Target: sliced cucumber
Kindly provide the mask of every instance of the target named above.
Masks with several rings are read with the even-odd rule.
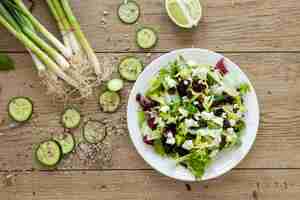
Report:
[[[91,121],[87,121],[83,127],[83,136],[85,140],[89,143],[94,144],[102,142],[105,138],[107,133],[106,130],[106,128],[104,124],[98,121],[89,120]]]
[[[27,121],[31,119],[33,112],[33,104],[31,100],[27,97],[15,97],[11,99],[8,104],[8,113],[9,115],[14,121],[22,123]]]
[[[120,20],[124,23],[128,24],[132,24],[136,22],[139,18],[140,14],[140,8],[136,1],[130,0],[126,0],[128,1],[125,1],[121,4],[120,5],[118,9],[118,15]]]
[[[100,95],[99,99],[100,107],[102,108],[103,112],[107,112],[110,113],[115,112],[118,108],[120,104],[121,99],[120,98],[119,94],[115,92],[109,91],[107,91]]]
[[[49,141],[42,142],[38,147],[36,151],[36,158],[40,164],[44,165],[42,166],[52,167],[57,165],[60,161],[62,157],[62,151],[61,147],[58,142],[57,142],[53,140],[47,140]]]
[[[76,128],[80,125],[81,119],[81,114],[76,108],[72,107],[67,107],[62,114],[61,118],[61,122],[64,127],[69,129]]]
[[[113,79],[109,81],[107,85],[108,89],[111,91],[116,92],[122,89],[124,85],[123,80],[119,79]]]
[[[119,65],[119,72],[122,77],[123,78],[129,81],[135,81],[138,77],[139,76],[143,69],[143,64],[138,58],[131,56],[123,58]]]
[[[144,28],[139,29],[136,34],[136,41],[139,47],[144,49],[148,49],[154,47],[156,44],[158,40],[157,34],[156,33],[153,29],[148,27],[144,27]]]
[[[62,149],[62,153],[66,155],[67,154],[68,154],[74,150],[75,146],[76,145],[75,140],[72,134],[68,133],[63,133],[65,134],[59,134],[54,136],[54,140],[59,143]]]

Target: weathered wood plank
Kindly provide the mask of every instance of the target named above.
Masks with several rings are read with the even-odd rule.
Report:
[[[236,4],[232,7],[232,0],[215,1],[203,0],[204,14],[203,21],[197,29],[188,31],[177,28],[169,19],[164,8],[163,1],[159,0],[151,0],[153,1],[142,0],[138,1],[142,9],[142,15],[139,21],[139,25],[128,26],[121,23],[116,15],[116,10],[120,1],[87,0],[83,1],[77,0],[72,0],[72,4],[75,13],[78,17],[84,31],[97,52],[137,50],[134,40],[135,31],[139,26],[146,25],[153,26],[159,32],[160,42],[154,51],[164,51],[179,48],[195,46],[220,51],[300,51],[300,29],[298,28],[300,24],[300,3],[296,0],[287,0],[283,3],[279,0],[235,0]],[[2,28],[0,31],[0,51],[24,51],[20,44],[5,32]],[[34,12],[41,20],[52,32],[57,33],[53,20],[48,13],[44,1],[38,1]],[[107,10],[109,15],[104,17],[102,13]],[[105,19],[106,25],[101,24],[103,16]]]
[[[300,118],[299,101],[300,97],[299,90],[300,71],[299,73],[300,59],[298,54],[291,53],[285,54],[261,54],[246,53],[242,54],[225,54],[230,58],[238,63],[249,76],[255,86],[259,99],[261,111],[261,123],[256,142],[253,149],[247,157],[238,167],[245,168],[293,168],[300,167],[300,157],[298,151],[300,144],[300,135],[296,132],[295,126],[299,131]],[[0,117],[7,119],[6,106],[8,101],[12,96],[21,95],[30,96],[35,103],[35,116],[31,123],[22,128],[8,132],[4,132],[0,140],[0,168],[4,170],[24,169],[28,169],[32,168],[32,145],[50,136],[50,133],[62,131],[59,121],[59,115],[62,109],[62,106],[51,104],[51,98],[45,95],[44,88],[38,86],[38,79],[31,67],[32,63],[28,55],[22,54],[12,54],[17,63],[18,68],[15,72],[3,73],[0,74],[0,85],[2,85],[2,93],[0,96]],[[79,106],[85,116],[100,120],[106,119],[111,126],[115,127],[113,134],[110,138],[112,141],[112,160],[108,166],[102,166],[98,164],[84,164],[76,155],[66,160],[68,161],[59,168],[92,169],[102,168],[113,169],[136,169],[149,168],[137,154],[128,136],[126,125],[126,105],[127,97],[131,84],[127,83],[126,89],[122,93],[122,106],[119,111],[113,114],[104,114],[100,112],[95,97]],[[106,63],[107,66],[116,68],[116,61],[127,54],[99,54],[100,60]],[[161,54],[152,54],[149,58],[143,54],[138,54],[147,63],[152,59]],[[79,129],[76,133],[77,137],[81,135]]]
[[[192,183],[188,186],[184,183],[170,179],[151,170],[149,171],[113,171],[81,172],[37,172],[25,174],[18,174],[7,181],[5,173],[0,178],[0,195],[2,200],[45,200],[86,199],[93,200],[100,199],[107,200],[124,199],[137,200],[146,199],[157,200],[163,197],[167,200],[187,199],[194,200],[202,199],[219,200],[237,200],[241,199],[246,200],[256,200],[260,199],[267,200],[294,200],[298,198],[300,187],[299,181],[300,171],[296,170],[234,170],[221,178],[201,183]],[[3,184],[8,182],[9,186]]]

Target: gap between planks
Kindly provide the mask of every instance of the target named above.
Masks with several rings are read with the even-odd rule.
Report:
[[[242,51],[215,51],[216,53],[227,54],[237,54],[235,53],[242,54],[298,54],[300,53],[300,49],[299,51],[246,51],[240,50]],[[99,54],[127,54],[134,53],[139,54],[156,53],[167,53],[173,51],[173,50],[159,51],[155,51],[155,50],[153,51],[97,51],[94,53]],[[0,53],[13,54],[29,54],[29,52],[25,51],[1,51],[0,49]],[[201,48],[200,46],[199,48]],[[177,49],[173,49],[175,50]]]
[[[139,171],[147,171],[154,172],[157,170],[153,169],[149,169],[143,168],[145,169],[68,169],[50,170],[37,169],[33,170],[32,169],[28,170],[0,170],[0,173],[11,173],[34,172],[83,172],[81,171],[88,172],[99,172],[103,171],[104,172],[123,171],[132,171],[130,172]],[[261,170],[268,171],[292,171],[290,170],[296,171],[300,170],[300,168],[235,168],[230,171],[263,171]]]

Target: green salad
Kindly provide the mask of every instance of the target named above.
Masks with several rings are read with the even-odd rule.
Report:
[[[241,144],[242,133],[246,126],[244,116],[247,111],[243,99],[250,90],[250,85],[244,82],[240,81],[239,72],[228,71],[223,58],[214,66],[203,64],[198,64],[192,61],[187,61],[180,55],[176,60],[160,70],[158,74],[151,80],[149,89],[143,94],[137,94],[136,99],[140,106],[140,109],[138,113],[139,123],[144,143],[152,146],[159,155],[171,157],[177,161],[177,163],[189,169],[197,179],[201,179],[207,167],[211,162],[222,150],[237,147]]]

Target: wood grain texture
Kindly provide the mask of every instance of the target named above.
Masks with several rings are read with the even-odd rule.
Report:
[[[207,181],[200,183],[193,183],[188,186],[184,183],[167,178],[151,170],[147,171],[125,171],[69,172],[38,172],[23,174],[18,174],[9,179],[10,186],[3,184],[8,181],[5,178],[6,174],[0,174],[0,194],[1,200],[62,200],[71,199],[78,200],[83,199],[94,200],[98,199],[109,200],[114,200],[118,199],[127,200],[158,200],[163,198],[166,200],[188,199],[193,200],[203,199],[216,200],[257,200],[261,199],[268,200],[294,200],[298,198],[300,187],[299,180],[300,174],[300,170],[262,170],[258,171],[254,170],[235,170],[222,177],[215,180]]]
[[[299,106],[300,95],[299,90],[300,70],[300,59],[299,54],[289,53],[258,54],[252,53],[236,53],[225,55],[236,62],[249,76],[253,83],[258,95],[261,111],[261,121],[257,139],[253,148],[247,158],[237,167],[242,168],[300,168],[300,163],[299,149],[300,147],[300,136],[298,133],[300,121],[299,114],[300,113]],[[32,63],[28,54],[12,54],[17,63],[18,68],[15,72],[3,73],[0,74],[0,85],[2,85],[2,94],[0,97],[0,116],[7,118],[6,105],[9,99],[13,96],[21,95],[30,96],[35,103],[35,112],[34,119],[24,127],[8,132],[4,132],[0,139],[0,169],[5,170],[19,170],[32,168],[32,145],[51,136],[50,133],[62,131],[61,127],[59,123],[59,118],[62,107],[51,103],[51,98],[45,95],[44,87],[39,87],[37,76],[32,69]],[[136,152],[129,139],[126,124],[126,107],[127,97],[132,84],[126,82],[126,89],[122,91],[122,105],[118,112],[111,114],[105,114],[100,112],[98,105],[96,101],[96,97],[91,99],[79,106],[86,118],[91,117],[100,120],[107,120],[110,125],[114,127],[111,138],[113,147],[112,160],[109,166],[102,166],[98,164],[93,164],[87,165],[75,156],[71,156],[67,161],[58,168],[63,169],[98,169],[102,168],[109,169],[148,169],[149,167]],[[101,62],[105,62],[107,66],[113,67],[115,71],[119,59],[128,54],[98,54]],[[155,53],[150,55],[144,54],[136,54],[143,59],[146,63],[160,55]],[[78,137],[81,131],[78,130],[74,132]]]
[[[97,52],[116,52],[129,50],[134,51],[140,50],[136,46],[134,41],[136,29],[142,26],[151,26],[158,30],[160,41],[157,47],[152,51],[162,51],[193,46],[220,51],[300,51],[300,43],[300,5],[298,0],[235,0],[235,6],[232,5],[232,0],[214,1],[202,0],[204,16],[202,22],[199,27],[193,30],[183,30],[175,26],[169,19],[164,8],[163,0],[140,0],[142,14],[138,24],[131,26],[125,25],[121,23],[116,14],[116,9],[121,1],[117,0],[110,1],[96,0],[73,0],[71,3],[84,31]],[[47,27],[54,33],[57,34],[57,30],[44,2],[45,1],[37,1],[34,13],[42,22]],[[0,29],[0,51],[24,51],[24,49],[15,39],[2,29]],[[109,12],[108,16],[103,16],[104,11]],[[104,17],[105,25],[101,24]]]

